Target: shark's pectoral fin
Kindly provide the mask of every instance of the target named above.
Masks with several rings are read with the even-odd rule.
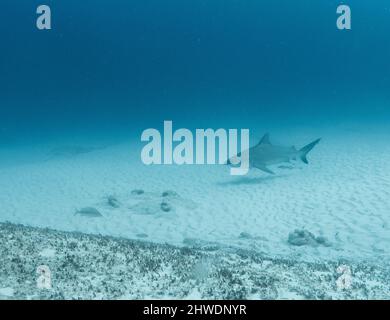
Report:
[[[270,174],[275,174],[275,173],[264,165],[252,165],[256,168]]]

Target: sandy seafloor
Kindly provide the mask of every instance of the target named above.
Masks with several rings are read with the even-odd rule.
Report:
[[[271,138],[277,143],[301,147],[319,137],[324,138],[309,156],[310,165],[297,164],[294,168],[272,168],[278,173],[274,176],[255,170],[245,177],[231,177],[227,166],[145,166],[140,161],[140,142],[128,140],[107,143],[70,138],[40,145],[0,148],[0,222],[12,223],[0,226],[2,260],[1,265],[0,288],[12,288],[16,298],[260,298],[389,298],[390,217],[390,134],[385,127],[365,130],[352,126],[345,128],[336,126],[332,129],[310,128],[288,132],[271,132]],[[51,293],[36,292],[33,282],[37,263],[47,263],[53,267],[58,281]],[[356,279],[355,286],[349,292],[340,292],[335,285],[336,269],[339,264],[349,264]],[[305,230],[327,241],[297,246],[288,242],[289,234],[297,229]],[[75,210],[93,206],[103,215],[93,218],[75,214]],[[208,272],[199,279],[188,273],[201,259]],[[46,262],[38,252],[51,247],[56,254]],[[240,293],[229,291],[229,280],[238,285]],[[119,207],[115,208],[106,201],[109,196],[114,196]],[[169,213],[160,209],[163,201],[169,205]],[[102,282],[108,283],[109,288],[95,290]],[[181,261],[185,267],[173,262],[170,256]],[[173,195],[162,197],[165,191],[174,191]],[[93,236],[61,232],[77,232]],[[143,266],[150,260],[153,266]],[[15,224],[37,228],[24,228]],[[127,242],[114,237],[132,240]],[[39,230],[49,227],[52,231]],[[200,285],[194,287],[193,280]],[[111,269],[116,275],[110,276]],[[133,191],[143,190],[142,194]]]

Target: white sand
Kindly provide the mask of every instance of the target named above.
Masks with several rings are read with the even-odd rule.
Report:
[[[320,136],[324,139],[309,155],[310,166],[300,164],[296,170],[277,169],[278,174],[273,177],[255,169],[247,177],[233,177],[226,166],[144,166],[140,160],[141,143],[135,142],[123,143],[72,156],[64,154],[49,156],[50,150],[67,144],[63,142],[50,146],[10,150],[5,148],[0,149],[0,222],[7,221],[31,226],[48,227],[65,231],[75,231],[125,237],[131,239],[141,238],[149,241],[179,245],[193,243],[197,240],[251,249],[271,255],[307,260],[348,259],[385,263],[390,260],[390,134],[380,130],[363,133],[353,129],[333,128],[327,131],[311,128],[298,135],[299,130],[280,133],[271,139],[300,147]],[[305,229],[317,236],[324,236],[332,243],[330,247],[292,246],[287,241],[289,233],[297,229]],[[175,190],[180,195],[169,201],[173,208],[172,212],[162,212],[159,207],[162,200],[161,193],[167,190]],[[102,214],[103,218],[89,218],[74,214],[75,210],[84,207],[96,207]],[[107,195],[115,195],[120,202],[120,208],[114,209],[107,205]],[[130,194],[133,189],[146,190],[144,195],[137,196]],[[252,238],[239,238],[242,232],[248,233]]]

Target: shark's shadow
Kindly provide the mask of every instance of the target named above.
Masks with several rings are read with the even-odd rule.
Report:
[[[228,181],[225,181],[217,183],[220,186],[244,185],[250,185],[261,184],[269,181],[273,181],[282,178],[286,177],[288,175],[282,174],[280,175],[274,175],[260,176],[254,177],[242,176],[234,178]]]

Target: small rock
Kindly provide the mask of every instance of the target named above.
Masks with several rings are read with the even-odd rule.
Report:
[[[140,233],[135,235],[139,238],[147,238],[148,236],[148,235],[144,233]]]
[[[86,207],[76,211],[76,214],[79,215],[87,217],[103,217],[103,216],[96,208],[90,207]]]
[[[169,212],[173,209],[172,208],[169,203],[165,202],[162,202],[160,206],[161,210],[165,212]]]
[[[113,208],[118,208],[120,207],[120,203],[116,197],[112,195],[111,195],[107,197],[107,201],[108,205],[112,207]]]
[[[323,236],[318,236],[316,239],[317,243],[321,245],[323,245],[327,247],[330,247],[331,245],[327,238]]]
[[[251,239],[253,238],[249,233],[245,232],[241,232],[239,236],[239,238],[244,239]]]
[[[164,191],[162,194],[162,197],[175,197],[179,195],[174,191],[170,190],[166,190],[168,191]]]
[[[295,231],[289,234],[288,241],[291,245],[298,246],[302,246],[306,245],[317,246],[318,244],[313,234],[305,230],[295,230]]]
[[[329,242],[326,237],[321,236],[315,237],[311,232],[304,230],[295,230],[295,231],[289,234],[288,241],[291,245],[298,246],[308,245],[310,246],[317,247],[318,245],[322,245],[328,247],[332,245]]]
[[[141,195],[145,193],[144,190],[140,189],[135,189],[131,191],[131,194],[134,195]]]

